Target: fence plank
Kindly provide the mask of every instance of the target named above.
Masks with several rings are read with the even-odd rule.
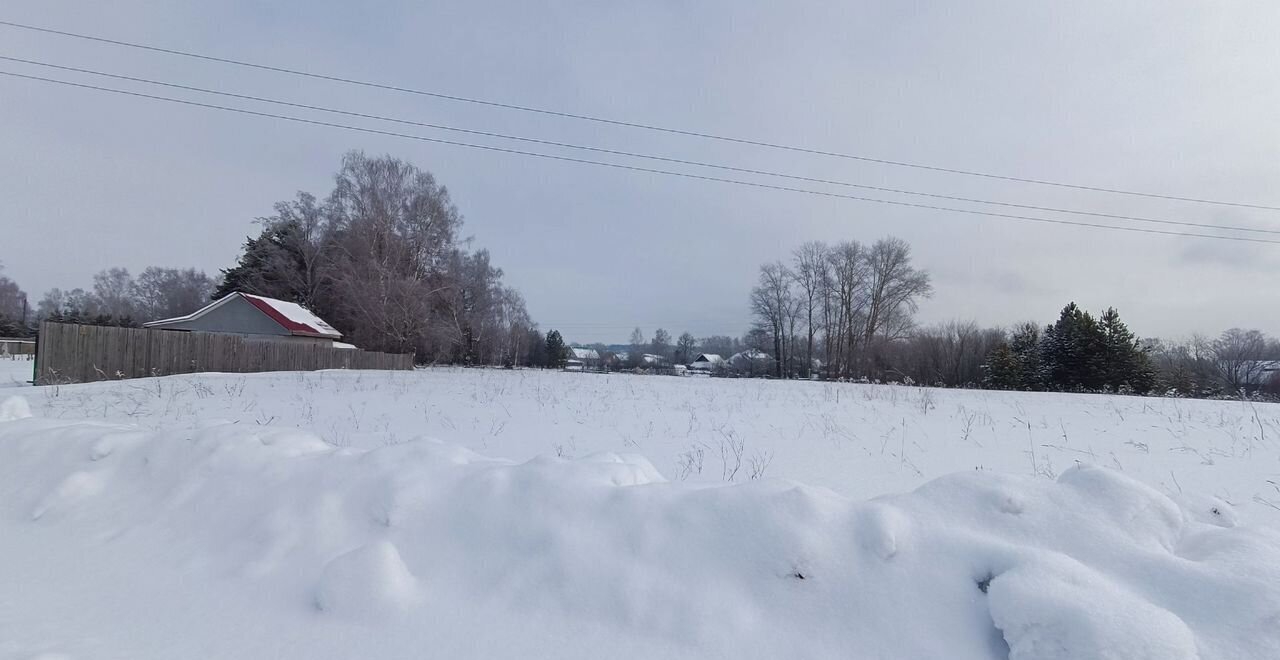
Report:
[[[238,373],[272,371],[306,371],[324,369],[360,369],[409,370],[413,368],[413,354],[392,354],[338,348],[295,340],[253,340],[230,334],[108,327],[45,322],[40,324],[35,377],[37,384],[67,383],[214,371]]]

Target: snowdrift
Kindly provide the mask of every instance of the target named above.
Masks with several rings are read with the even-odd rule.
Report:
[[[546,457],[516,464],[426,439],[369,450],[338,448],[299,430],[229,423],[182,431],[34,418],[19,400],[0,407],[0,657],[130,658],[590,658],[611,657],[1065,659],[1280,658],[1280,533],[1242,521],[1227,503],[1211,498],[1174,500],[1111,469],[1078,465],[1053,480],[974,471],[939,478],[910,493],[856,503],[825,489],[767,480],[729,486],[669,483],[640,455],[600,454],[573,460]]]

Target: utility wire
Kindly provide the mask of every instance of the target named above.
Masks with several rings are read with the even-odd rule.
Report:
[[[797,193],[904,207],[1042,223],[1074,226],[1140,233],[1270,244],[1280,244],[1279,240],[1171,231],[1085,222],[973,210],[859,196],[711,176],[535,152],[495,146],[462,142],[290,116],[200,102],[5,71],[0,71],[0,75],[17,78],[147,99],[319,126],[467,148],[639,172],[731,184],[740,186]]]
[[[1280,235],[1280,230],[1161,219],[988,200],[900,189],[804,176],[611,149],[449,126],[260,97],[112,73],[8,56],[0,55],[1,60],[189,91],[366,119],[556,147],[757,175],[898,194],[1030,210],[1168,225]]]
[[[922,164],[804,147],[621,120],[462,96],[353,79],[143,44],[0,20],[0,25],[20,29],[220,63],[321,80],[453,101],[637,129],[758,147],[959,175],[1078,190],[1195,203],[1275,211],[1280,211],[1280,206],[1189,197],[1069,183]]]

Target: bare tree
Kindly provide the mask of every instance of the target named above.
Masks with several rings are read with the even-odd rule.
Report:
[[[16,282],[6,276],[0,275],[0,317],[11,319],[18,319],[23,312],[26,296]]]
[[[278,233],[281,249],[277,254],[277,258],[287,257],[292,263],[273,270],[291,293],[291,298],[305,306],[312,306],[318,303],[324,284],[324,277],[333,257],[331,233],[335,230],[335,223],[331,222],[329,209],[318,203],[312,194],[300,191],[294,201],[276,203],[274,216],[259,219],[264,225],[282,228]]]
[[[459,238],[463,220],[446,190],[431,174],[393,157],[370,157],[358,151],[346,154],[331,193],[321,202],[308,193],[299,193],[294,200],[277,204],[273,215],[262,219],[262,235],[248,239],[236,266],[225,271],[215,296],[241,291],[295,301],[312,309],[363,348],[397,352],[415,351],[420,362],[444,361],[511,365],[545,361],[544,356],[534,355],[542,341],[521,296],[503,283],[503,271],[492,265],[486,250],[470,251],[468,241]]]
[[[1266,336],[1258,330],[1245,330],[1238,328],[1233,328],[1224,332],[1212,345],[1213,364],[1224,387],[1229,392],[1238,392],[1261,385],[1261,376],[1264,371],[1268,345]]]
[[[99,272],[93,276],[93,294],[102,313],[117,319],[124,319],[133,317],[137,313],[134,297],[134,285],[132,277],[127,269],[119,267],[114,267]]]
[[[686,331],[680,335],[676,343],[675,358],[676,362],[680,364],[687,364],[694,358],[693,351],[696,349],[697,341],[693,335]]]
[[[806,243],[796,250],[793,256],[793,276],[799,291],[799,295],[806,333],[804,373],[806,377],[812,376],[812,366],[814,362],[814,345],[816,334],[827,327],[823,312],[825,287],[830,282],[828,248],[824,243],[815,241]]]
[[[914,268],[911,264],[909,244],[895,237],[889,237],[876,242],[867,253],[869,284],[865,338],[869,341],[878,335],[891,340],[905,336],[912,326],[912,316],[917,309],[919,300],[932,295],[932,287],[928,273]]]
[[[891,354],[892,366],[890,370],[921,384],[968,387],[974,387],[983,382],[983,365],[991,353],[1006,340],[1004,331],[993,328],[982,328],[974,321],[950,321],[936,326],[916,330],[905,340],[897,343],[897,348]]]
[[[331,296],[328,307],[342,325],[354,329],[357,341],[365,347],[400,352],[415,350],[425,352],[439,326],[434,314],[438,295],[450,288],[447,273],[461,219],[445,188],[437,184],[433,176],[395,158],[369,158],[357,151],[346,156],[328,205],[335,239],[333,272],[330,278]]]
[[[742,344],[740,339],[732,337],[720,335],[716,335],[702,338],[699,343],[701,347],[701,352],[718,355],[726,359],[730,357],[742,349]]]
[[[64,313],[64,311],[67,307],[67,294],[58,288],[54,288],[47,291],[39,301],[36,308],[36,318],[42,320],[59,316]]]
[[[37,314],[40,319],[45,319],[53,317],[95,317],[103,313],[95,296],[91,293],[79,288],[65,291],[55,288],[46,292],[38,305]]]
[[[1160,386],[1165,390],[1185,395],[1198,396],[1209,394],[1218,389],[1219,379],[1213,352],[1213,341],[1197,334],[1187,341],[1167,341],[1156,339],[1146,340],[1145,345],[1155,368]]]
[[[202,271],[191,269],[160,268],[152,266],[143,270],[134,283],[132,293],[135,310],[141,321],[174,317],[190,313],[207,304],[214,288],[214,282]]]
[[[24,336],[29,331],[27,326],[29,306],[26,293],[12,279],[0,274],[0,334]]]
[[[865,249],[855,241],[847,241],[839,244],[829,252],[831,299],[829,332],[827,341],[829,361],[833,363],[832,375],[843,376],[853,375],[855,357],[863,337],[862,329],[865,323],[868,294],[869,277]]]
[[[639,327],[635,327],[632,332],[629,339],[630,348],[627,357],[627,366],[634,368],[640,367],[644,365],[643,354],[646,344],[643,333]]]
[[[650,344],[650,349],[652,353],[665,359],[670,359],[671,347],[672,341],[670,333],[663,328],[659,328],[655,332]]]
[[[794,330],[797,307],[792,284],[794,277],[788,268],[779,261],[760,267],[759,284],[753,289],[750,297],[752,310],[762,327],[771,334],[777,377],[785,377],[788,360],[788,332]]]
[[[494,343],[495,336],[506,329],[504,321],[504,306],[510,302],[501,283],[502,270],[491,266],[488,250],[481,250],[469,254],[457,249],[450,262],[451,286],[441,292],[444,325],[449,345],[453,347],[452,359],[467,365],[482,361]]]

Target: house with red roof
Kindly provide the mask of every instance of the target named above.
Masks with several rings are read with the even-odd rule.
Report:
[[[238,335],[247,339],[314,343],[337,347],[352,347],[339,341],[343,336],[337,330],[301,305],[266,297],[238,292],[228,295],[188,315],[145,323],[143,327],[163,330],[208,332]]]

